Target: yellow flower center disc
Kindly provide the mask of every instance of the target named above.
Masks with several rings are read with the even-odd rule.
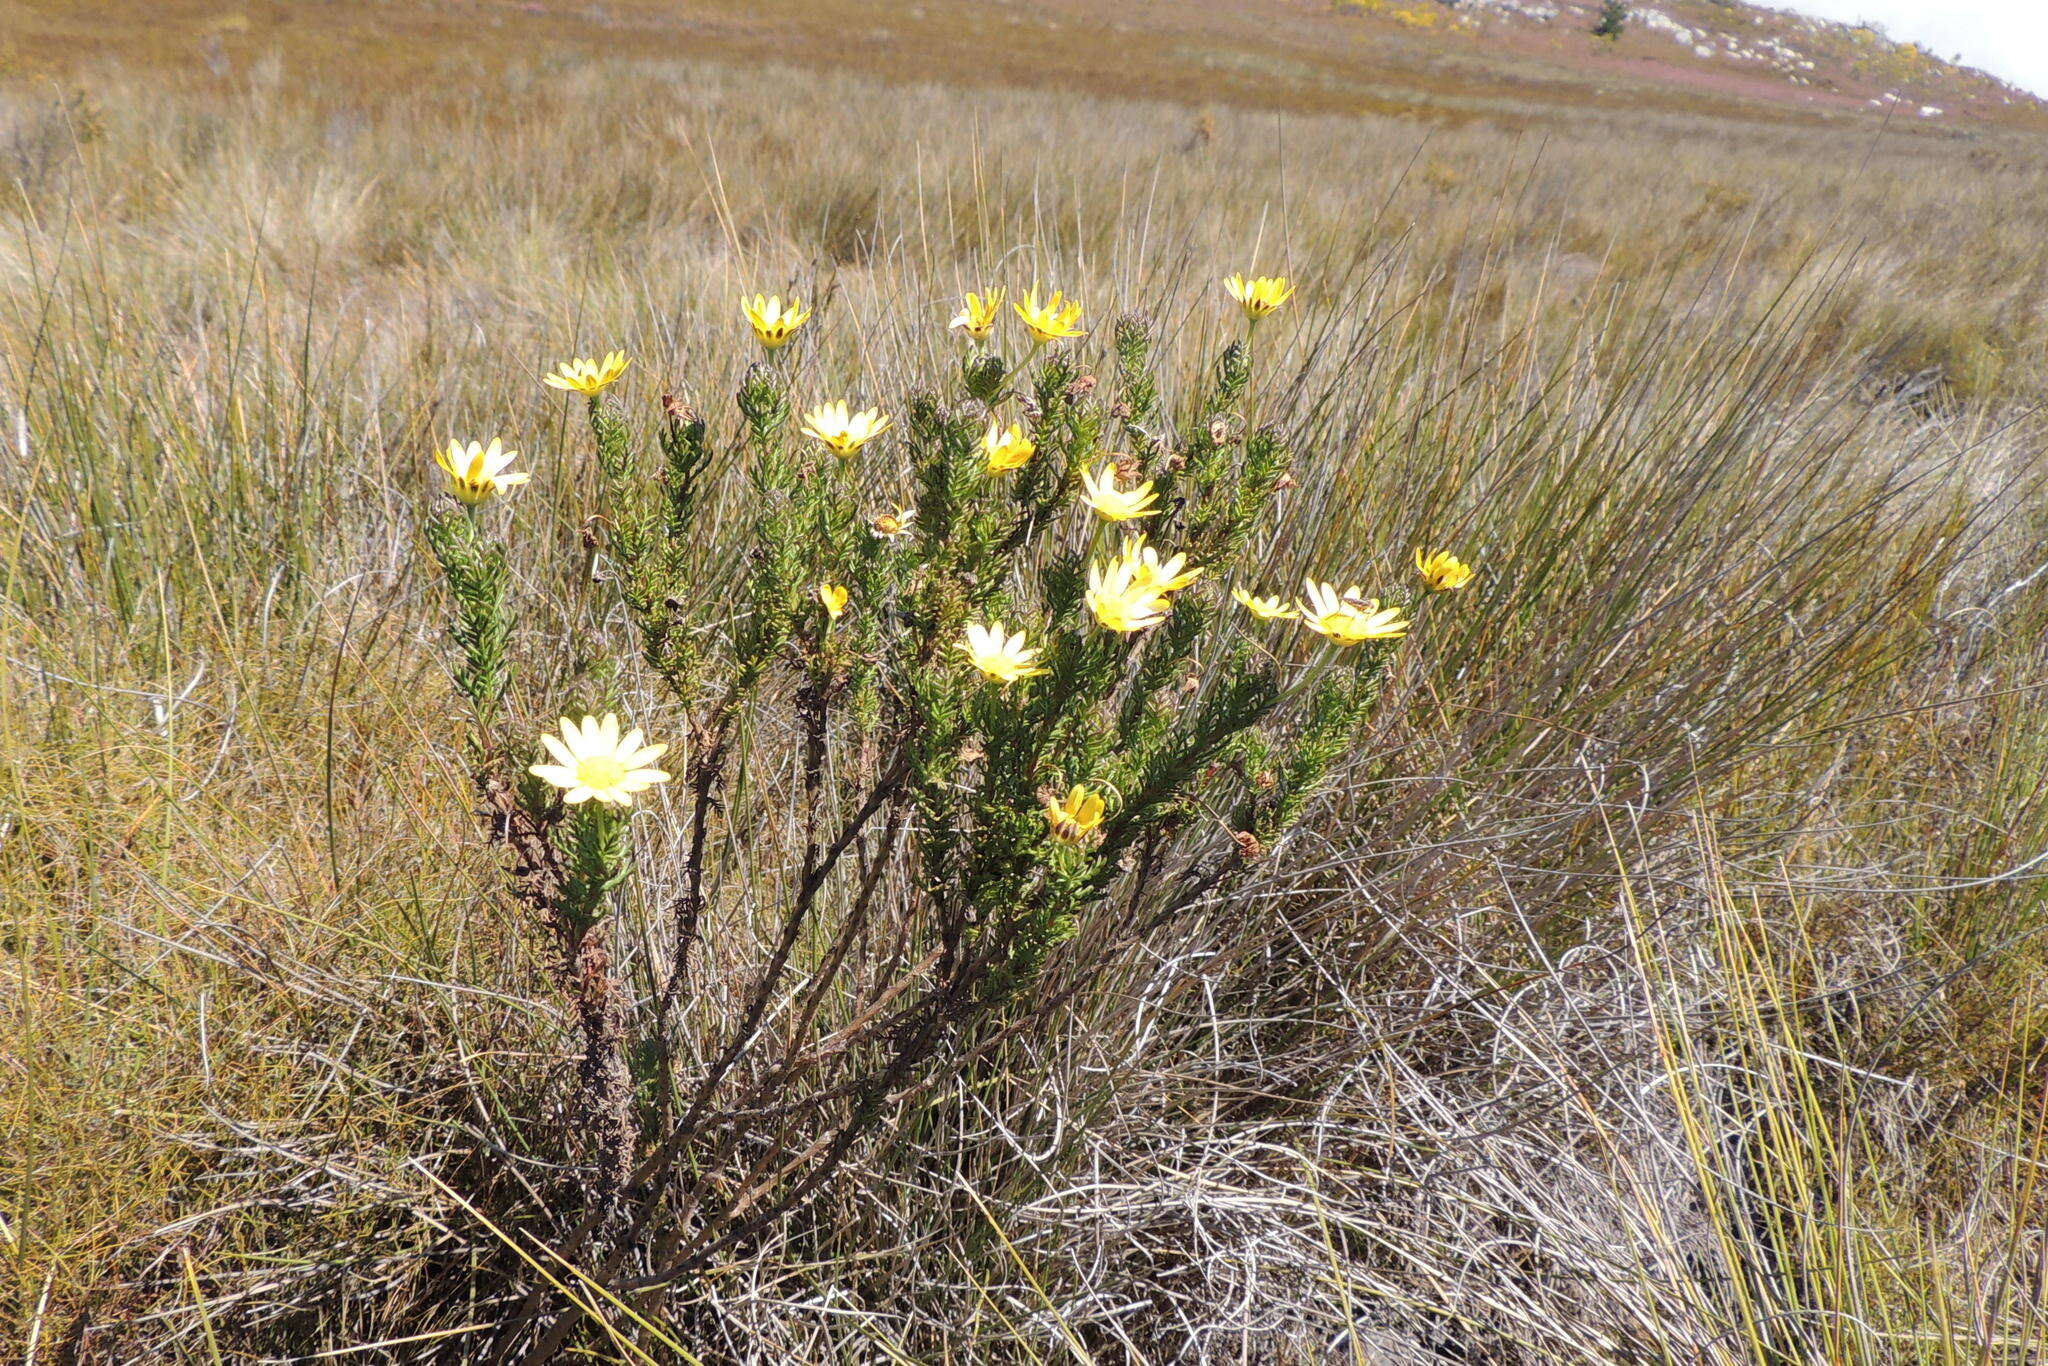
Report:
[[[576,769],[576,775],[579,783],[594,790],[612,790],[626,777],[626,767],[613,756],[596,756],[579,760]]]

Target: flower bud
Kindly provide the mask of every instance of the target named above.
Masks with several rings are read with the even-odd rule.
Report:
[[[993,402],[1000,390],[1007,371],[1000,357],[992,355],[982,355],[971,358],[963,364],[963,378],[966,389],[970,396],[983,402]]]

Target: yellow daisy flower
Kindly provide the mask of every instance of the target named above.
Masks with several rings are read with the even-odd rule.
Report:
[[[964,293],[964,307],[952,320],[950,327],[963,332],[978,341],[985,341],[991,335],[1000,316],[1006,297],[1006,291],[998,286],[981,295],[971,292]]]
[[[779,296],[764,296],[757,294],[750,300],[742,297],[741,304],[743,313],[763,347],[772,351],[785,346],[811,315],[811,311],[803,308],[799,301],[793,297],[785,308]]]
[[[850,590],[846,587],[828,582],[821,582],[816,586],[815,593],[831,621],[836,622],[844,612],[850,597]]]
[[[1232,597],[1255,616],[1267,620],[1283,620],[1295,618],[1298,614],[1295,608],[1287,604],[1277,596],[1263,597],[1251,593],[1240,587],[1232,590]]]
[[[1047,671],[1032,662],[1040,653],[1040,647],[1025,647],[1025,632],[1005,636],[1003,623],[998,619],[984,625],[971,623],[966,626],[964,636],[958,645],[976,668],[986,675],[1005,683],[1043,674]]]
[[[804,433],[819,441],[834,454],[844,459],[852,457],[861,447],[887,429],[892,420],[881,415],[879,409],[873,408],[849,414],[849,405],[843,401],[821,405],[805,415]]]
[[[1087,335],[1085,331],[1074,326],[1082,315],[1082,305],[1076,301],[1067,300],[1061,292],[1055,291],[1044,305],[1039,305],[1035,286],[1027,292],[1026,301],[1012,305],[1034,341],[1042,345]]]
[[[1051,836],[1064,843],[1080,843],[1096,831],[1102,823],[1106,807],[1103,797],[1084,784],[1074,784],[1064,798],[1043,797],[1043,813],[1049,823]]]
[[[1157,500],[1153,482],[1148,480],[1127,491],[1117,490],[1114,464],[1104,466],[1099,475],[1092,469],[1084,469],[1082,477],[1083,490],[1082,501],[1107,520],[1118,522],[1158,515]]]
[[[1120,556],[1105,563],[1098,561],[1090,563],[1084,601],[1099,623],[1107,629],[1128,634],[1146,629],[1163,620],[1171,605],[1158,589],[1135,584],[1137,564]]]
[[[1224,282],[1227,290],[1243,309],[1248,318],[1256,321],[1275,311],[1289,299],[1296,290],[1287,277],[1260,277],[1248,280],[1243,276],[1234,274]]]
[[[1179,591],[1194,582],[1205,570],[1201,567],[1187,567],[1187,557],[1183,552],[1163,560],[1155,548],[1145,543],[1145,536],[1126,537],[1120,558],[1132,566],[1132,584],[1135,589],[1164,593]]]
[[[1365,598],[1357,585],[1350,586],[1340,594],[1332,584],[1311,579],[1304,580],[1305,596],[1298,604],[1300,615],[1306,625],[1340,645],[1350,646],[1370,639],[1395,639],[1405,635],[1412,623],[1401,619],[1399,608],[1382,608],[1377,599]]]
[[[1031,460],[1035,452],[1035,443],[1025,436],[1018,424],[1011,424],[1006,433],[999,420],[993,420],[982,442],[988,474],[1001,474],[1020,468]]]
[[[871,534],[881,539],[895,541],[907,535],[915,528],[915,508],[903,507],[893,511],[879,514],[870,521],[869,527]]]
[[[516,452],[504,450],[500,440],[492,439],[487,448],[474,440],[465,445],[459,441],[451,440],[445,450],[435,450],[434,460],[447,477],[447,492],[465,504],[475,506],[512,487],[528,482],[532,476],[526,472],[510,472],[507,467],[519,457]]]
[[[621,738],[617,718],[609,713],[601,720],[585,716],[580,723],[564,718],[560,721],[561,737],[544,732],[540,742],[555,762],[531,765],[529,772],[566,791],[563,800],[571,805],[593,800],[622,807],[631,805],[636,794],[654,785],[671,780],[669,773],[647,766],[666,752],[667,744],[643,746],[643,734],[637,727]]]
[[[588,358],[575,358],[561,363],[555,371],[544,376],[544,383],[560,390],[579,392],[593,397],[623,375],[630,362],[624,352],[614,350],[599,360]]]
[[[1465,586],[1475,576],[1473,567],[1449,552],[1441,551],[1429,553],[1418,547],[1415,551],[1415,562],[1418,573],[1427,587],[1433,591],[1450,591]]]

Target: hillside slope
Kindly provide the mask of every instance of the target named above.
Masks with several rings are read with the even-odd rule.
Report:
[[[1631,3],[1618,35],[1596,37],[1603,5],[1595,0],[1335,0],[1339,12],[1444,34],[1447,48],[1461,41],[1498,62],[1522,54],[1595,79],[1618,72],[1647,85],[1701,92],[1816,111],[1875,112],[1927,120],[2037,122],[2048,104],[1981,71],[1948,61],[1913,44],[1895,41],[1874,26],[1833,23],[1731,0],[1665,0]]]
[[[451,61],[481,66],[572,50],[657,57],[737,57],[922,80],[1062,88],[1318,112],[1374,112],[1449,121],[1541,122],[1594,108],[1725,115],[1755,119],[1886,120],[1931,128],[2048,127],[2048,104],[1986,76],[1864,28],[1827,24],[1727,0],[1663,0],[1638,5],[1617,40],[1592,35],[1599,0],[1119,0],[917,0],[909,5],[876,0],[390,0],[372,4],[271,0],[226,5],[202,0],[9,0],[0,33],[0,73],[41,74],[113,58],[221,75],[268,52],[443,72]]]

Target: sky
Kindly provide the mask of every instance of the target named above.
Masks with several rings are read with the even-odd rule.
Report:
[[[1879,23],[1894,40],[1912,42],[1943,58],[1961,57],[1962,64],[1979,68],[2040,95],[2048,96],[2048,0],[1761,0],[1774,8],[1787,9],[1829,20]]]

